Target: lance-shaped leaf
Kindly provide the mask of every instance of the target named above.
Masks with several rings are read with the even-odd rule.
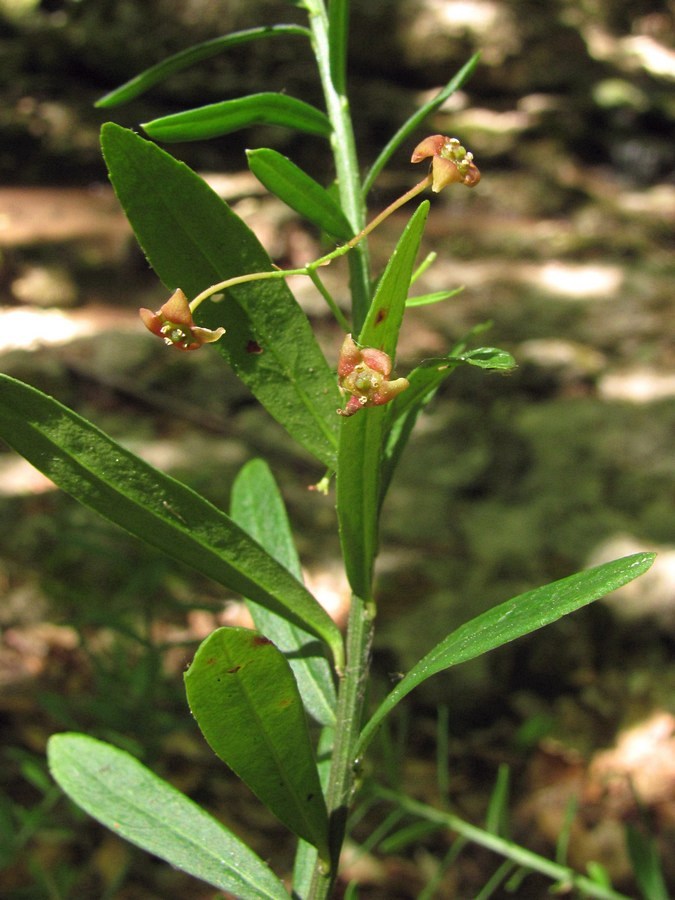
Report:
[[[455,289],[435,292],[408,298],[406,302],[406,307],[410,308],[435,304],[458,295],[464,290],[463,285]]]
[[[329,137],[332,129],[329,118],[314,106],[287,95],[271,92],[265,92],[212,104],[158,118],[142,125],[145,132],[154,139],[167,142],[181,142],[216,138],[253,125],[275,125],[325,137]]]
[[[480,368],[505,372],[514,368],[516,364],[511,354],[498,348],[484,347],[461,353],[458,348],[448,357],[425,360],[408,375],[409,388],[394,399],[388,411],[387,433],[381,477],[380,502],[383,501],[397,465],[419,415],[435,395],[442,382],[460,365],[465,363]]]
[[[102,128],[102,147],[113,185],[139,242],[155,271],[170,291],[179,286],[190,299],[213,284],[238,275],[273,270],[271,260],[253,233],[200,177],[152,143],[142,139],[130,131],[109,123]],[[244,283],[229,290],[221,302],[204,301],[194,315],[198,324],[211,328],[226,327],[226,333],[215,345],[272,416],[301,444],[329,467],[335,464],[338,424],[335,410],[340,401],[335,377],[318,345],[309,323],[283,279]]]
[[[248,462],[240,471],[232,487],[230,512],[233,520],[243,528],[271,555],[301,582],[302,572],[282,496],[268,465],[260,458]],[[247,605],[257,629],[274,643],[286,656],[296,679],[305,709],[322,725],[333,725],[335,721],[336,694],[331,670],[321,645],[314,636],[256,602],[247,599]]]
[[[480,615],[461,626],[442,641],[411,669],[386,698],[362,731],[358,753],[363,752],[383,718],[412,690],[431,676],[460,663],[467,661],[545,626],[630,582],[649,569],[655,558],[655,553],[638,553],[584,571],[522,594]]]
[[[110,745],[82,734],[64,733],[51,736],[48,745],[48,759],[52,776],[71,799],[94,818],[123,838],[164,860],[173,866],[221,890],[254,900],[288,900],[288,894],[282,884],[259,857],[228,829],[168,783],[159,778],[128,753]]]
[[[311,37],[309,30],[301,26],[279,24],[248,29],[222,36],[194,45],[167,58],[147,69],[98,100],[95,105],[100,108],[109,108],[128,102],[144,93],[170,76],[200,62],[211,58],[236,45],[266,38],[300,36]]]
[[[249,168],[265,187],[302,216],[329,234],[343,241],[348,241],[353,235],[353,229],[339,206],[328,191],[286,157],[274,150],[262,148],[247,151]]]
[[[336,486],[340,533],[349,581],[354,592],[365,599],[369,598],[373,565],[377,549],[381,465],[387,415],[387,406],[365,409],[342,421],[340,437]],[[362,346],[378,348],[394,357],[407,294],[429,207],[426,200],[412,216],[381,278],[359,339]]]
[[[320,605],[301,583],[226,515],[190,488],[147,464],[89,422],[41,392],[5,375],[0,375],[0,437],[65,491],[106,518],[179,561],[189,565],[223,585],[270,608],[324,640],[330,646],[339,669],[342,659],[342,638],[337,627]]]
[[[286,657],[266,638],[253,630],[242,628],[221,628],[214,632],[201,644],[185,677],[187,696],[191,711],[211,748],[248,786],[269,809],[290,829],[317,848],[321,857],[328,860],[328,816],[302,704],[296,683]]]
[[[359,336],[359,342],[364,346],[370,346],[382,350],[394,359],[415,262],[419,249],[430,206],[429,201],[424,200],[419,206],[409,221],[379,282],[363,327]]]

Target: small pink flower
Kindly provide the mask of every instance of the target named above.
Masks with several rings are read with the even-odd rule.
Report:
[[[410,385],[406,378],[388,379],[393,367],[388,353],[374,348],[359,348],[352,338],[351,334],[347,334],[341,348],[338,364],[338,380],[341,391],[350,395],[344,409],[336,410],[340,415],[351,416],[362,408],[386,404]]]
[[[226,331],[222,326],[214,330],[195,325],[186,295],[181,289],[177,289],[167,302],[156,312],[143,308],[138,311],[145,327],[154,334],[162,338],[166,344],[183,351],[188,351],[197,349],[205,343],[217,341]]]
[[[449,184],[460,183],[472,188],[480,181],[480,172],[473,161],[473,154],[467,151],[456,138],[451,138],[441,135],[434,135],[426,138],[415,148],[411,158],[411,163],[417,163],[431,156],[432,190],[437,193]]]

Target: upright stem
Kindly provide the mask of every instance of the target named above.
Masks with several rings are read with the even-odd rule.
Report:
[[[374,619],[372,603],[352,594],[347,636],[346,667],[340,683],[336,713],[335,738],[326,800],[330,823],[331,870],[327,872],[315,869],[307,900],[323,900],[329,896],[337,875],[341,848],[344,840],[347,817],[357,772],[356,749],[360,731],[369,669]]]
[[[349,255],[353,331],[359,333],[367,315],[371,295],[370,272],[367,244],[362,233],[366,227],[366,209],[361,187],[354,135],[345,88],[346,26],[347,5],[341,0],[331,7],[333,34],[323,0],[307,3],[316,57],[328,114],[333,128],[331,139],[341,205],[357,236],[352,245],[355,251]],[[330,819],[331,869],[324,873],[317,865],[311,883],[308,900],[324,900],[329,896],[337,875],[341,848],[344,840],[348,811],[356,777],[356,748],[361,727],[366,684],[369,671],[374,612],[370,585],[367,597],[352,596],[348,628],[346,665],[339,688],[336,715],[335,739],[326,801]],[[375,473],[363,472],[363,478],[373,477]]]
[[[337,48],[331,48],[327,16],[324,3],[312,3],[309,17],[316,57],[328,115],[333,128],[331,143],[336,169],[341,206],[356,234],[365,227],[366,208],[361,188],[357,153],[348,100],[346,94],[336,88],[330,61],[342,72],[342,63],[338,66],[335,58]],[[364,241],[350,257],[350,287],[352,295],[353,332],[359,332],[367,314],[371,294],[369,256],[367,246]]]

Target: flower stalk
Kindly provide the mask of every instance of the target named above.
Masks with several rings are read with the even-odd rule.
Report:
[[[327,266],[334,260],[343,256],[356,247],[394,212],[430,186],[433,180],[430,173],[411,189],[395,200],[349,241],[330,252],[308,263],[304,266],[292,269],[277,269],[235,276],[210,286],[194,298],[190,303],[190,310],[194,313],[203,301],[238,285],[260,280],[281,279],[296,275],[309,276],[316,285],[315,277],[317,269]],[[348,325],[340,312],[338,319],[342,319],[341,324]],[[325,299],[325,292],[319,288]]]
[[[197,349],[205,343],[217,340],[225,329],[208,330],[195,325],[192,315],[204,301],[239,285],[257,281],[283,279],[296,275],[308,276],[325,299],[339,324],[349,333],[350,325],[321,281],[317,270],[328,265],[360,245],[362,241],[397,210],[429,187],[436,193],[448,185],[458,183],[472,188],[480,181],[480,174],[471,153],[466,150],[456,138],[449,138],[442,135],[433,135],[423,140],[413,151],[411,162],[417,163],[429,158],[432,163],[428,175],[390,204],[345,244],[301,267],[290,269],[275,269],[238,275],[211,285],[189,302],[180,288],[156,313],[146,309],[139,311],[144,323],[151,332],[163,338],[166,343],[182,350]],[[357,410],[354,398],[358,394],[345,383],[344,388],[353,395],[342,414],[350,415]],[[361,405],[377,405],[360,399]]]

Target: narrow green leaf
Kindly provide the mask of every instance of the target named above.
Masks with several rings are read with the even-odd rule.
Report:
[[[509,839],[509,817],[508,808],[510,785],[510,770],[508,764],[500,764],[498,771],[496,781],[491,793],[487,810],[485,827],[487,831]]]
[[[378,536],[378,507],[379,471],[386,411],[384,407],[374,407],[360,412],[344,420],[342,424],[336,481],[336,500],[339,522],[340,536],[347,575],[353,592],[366,601],[371,599],[373,564],[377,554]]]
[[[190,299],[213,284],[238,275],[273,270],[271,260],[253,233],[199,176],[152,143],[142,139],[130,131],[110,123],[102,128],[102,146],[113,186],[139,242],[155,271],[170,291],[180,287]],[[283,279],[245,283],[229,290],[223,302],[204,301],[194,315],[199,324],[214,328],[224,326],[228,332],[214,345],[273,417],[277,419],[299,443],[329,467],[335,466],[338,426],[335,411],[340,402],[334,373],[329,367],[307,319]]]
[[[430,206],[429,201],[425,200],[419,206],[409,221],[379,282],[376,293],[370,306],[366,320],[359,336],[359,342],[365,346],[376,347],[384,351],[394,358],[407,298],[407,294]]]
[[[336,496],[342,546],[348,577],[353,591],[365,600],[370,599],[373,564],[377,550],[381,466],[387,416],[387,407],[365,408],[353,416],[342,420],[338,457]],[[394,358],[408,290],[429,207],[425,200],[411,218],[381,278],[359,338],[361,345],[382,349]]]
[[[361,735],[359,752],[363,751],[382,719],[412,690],[434,674],[480,655],[551,623],[631,581],[649,569],[655,558],[655,553],[638,553],[576,574],[522,594],[471,620],[449,635],[412,668],[385,699],[366,726]]]
[[[597,861],[592,860],[587,863],[586,868],[587,873],[593,885],[596,885],[607,892],[611,892],[610,896],[614,896],[615,892],[612,889],[612,882],[611,877],[606,867]],[[668,894],[664,894],[662,898],[654,897],[650,894],[644,894],[645,900],[669,900]],[[561,887],[568,888],[568,884],[561,883]]]
[[[510,353],[499,348],[487,347],[482,347],[460,354],[453,354],[443,357],[425,359],[419,366],[424,369],[435,368],[442,372],[448,366],[454,368],[457,364],[466,363],[483,369],[508,371],[516,367],[516,361]]]
[[[110,745],[82,734],[64,733],[51,736],[48,743],[48,760],[53,777],[70,798],[94,818],[123,838],[164,860],[173,866],[221,890],[254,900],[289,900],[282,884],[257,855],[228,829],[168,783],[159,778],[129,754]]]
[[[397,465],[419,415],[433,398],[443,381],[460,365],[464,363],[488,370],[508,371],[516,365],[514,358],[506,351],[495,348],[484,347],[463,353],[455,351],[450,356],[425,360],[407,376],[411,386],[395,398],[389,409],[389,421],[387,425],[387,438],[382,469],[380,495],[383,501]]]
[[[402,125],[385,146],[372,165],[364,182],[363,189],[364,198],[369,193],[376,179],[391,157],[399,147],[422,123],[425,119],[439,108],[453,93],[461,88],[470,77],[477,65],[481,55],[477,52],[469,60],[438,93],[435,97],[417,111]]]
[[[464,286],[460,286],[457,289],[435,292],[408,298],[406,302],[406,307],[411,308],[429,305],[444,301],[458,295],[464,290]]]
[[[274,150],[262,148],[247,151],[249,168],[262,184],[291,208],[329,234],[345,242],[353,236],[353,231],[349,222],[329,192],[286,157]]]
[[[188,702],[203,734],[213,750],[287,827],[316,847],[323,858],[328,860],[328,816],[310,740],[303,706],[293,674],[285,657],[269,640],[258,633],[246,628],[221,628],[214,632],[201,644],[185,677]]]
[[[556,839],[555,856],[555,861],[562,865],[568,864],[568,851],[572,830],[577,814],[579,802],[577,796],[571,796],[565,805],[565,815],[563,821]],[[606,886],[612,886],[610,881]]]
[[[230,510],[232,519],[243,528],[272,556],[302,582],[302,574],[283,500],[270,469],[262,459],[255,459],[248,462],[239,473],[233,485]],[[268,638],[286,655],[298,685],[305,709],[322,725],[333,725],[335,721],[336,692],[330,667],[321,645],[314,636],[252,600],[246,602],[257,629]]]
[[[314,106],[287,95],[271,92],[264,92],[236,99],[220,102],[158,118],[142,125],[145,132],[153,139],[166,142],[181,142],[216,138],[250,126],[263,124],[281,126],[307,133],[328,137],[332,129],[328,117]]]
[[[330,64],[330,70],[335,91],[339,94],[345,95],[346,90],[347,51],[349,32],[350,6],[350,0],[330,0],[328,11],[328,29]]]
[[[507,351],[498,348],[484,347],[470,351],[458,357],[467,364],[488,370],[494,370],[509,371],[516,367],[516,362],[513,356]]]
[[[419,821],[407,825],[396,831],[381,841],[378,846],[378,852],[387,856],[395,854],[399,854],[411,845],[419,847],[423,840],[430,835],[439,830],[438,824],[424,821]]]
[[[173,558],[189,565],[218,582],[277,612],[326,641],[340,666],[343,654],[341,633],[328,615],[301,583],[226,515],[188,487],[144,462],[87,421],[40,391],[4,375],[0,375],[0,436],[31,463],[77,500]]]
[[[209,40],[185,49],[163,60],[159,63],[145,70],[119,87],[107,94],[96,102],[95,106],[99,108],[109,108],[123,104],[141,95],[170,76],[195,64],[213,57],[234,46],[251,41],[265,38],[298,36],[311,37],[311,32],[302,26],[281,24],[247,29]]]
[[[629,823],[626,829],[626,843],[634,874],[641,893],[645,900],[668,900],[669,894],[664,878],[656,846],[654,840]]]

